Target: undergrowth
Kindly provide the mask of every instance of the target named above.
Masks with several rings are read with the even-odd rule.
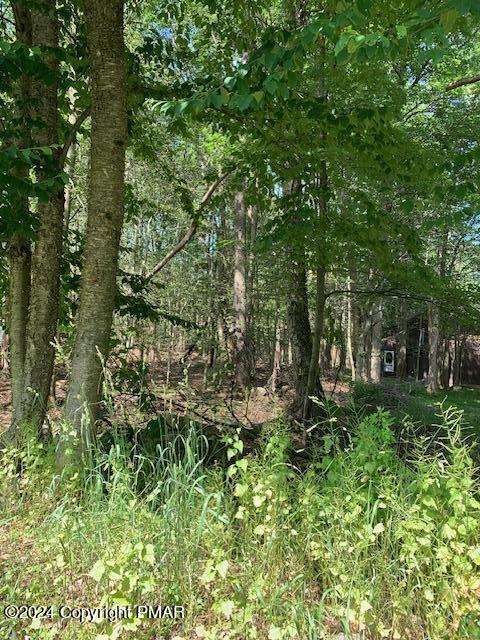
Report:
[[[64,481],[55,476],[52,450],[28,440],[19,451],[5,452],[0,470],[1,546],[0,601],[4,604],[54,605],[52,619],[10,620],[0,616],[0,638],[103,640],[119,638],[158,639],[288,639],[311,640],[336,637],[409,639],[480,638],[480,506],[471,449],[460,438],[461,413],[449,408],[440,417],[447,437],[442,450],[434,453],[420,440],[410,447],[407,461],[398,457],[390,414],[380,409],[352,427],[352,445],[342,449],[334,434],[325,434],[312,464],[302,473],[289,463],[290,438],[281,422],[269,426],[261,452],[245,457],[239,435],[226,438],[228,467],[206,467],[204,442],[194,428],[151,458],[130,452],[126,443],[116,442],[107,453],[94,452],[92,466],[83,477]],[[137,604],[184,606],[184,617],[149,620],[134,618],[81,623],[59,617],[59,607],[129,606]]]

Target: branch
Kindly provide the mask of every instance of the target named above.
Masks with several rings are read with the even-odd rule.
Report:
[[[423,79],[423,75],[424,73],[427,69],[431,61],[431,59],[427,59],[422,65],[419,72],[411,83],[412,84],[408,85],[408,89],[412,89],[414,87]]]
[[[472,84],[480,82],[480,74],[474,76],[463,78],[455,81],[447,85],[445,88],[446,91],[450,91],[463,86]]]
[[[228,171],[220,176],[217,180],[212,183],[204,196],[193,217],[194,218],[190,227],[185,235],[181,239],[153,269],[146,277],[147,282],[150,280],[162,269],[192,240],[196,233],[199,225],[198,216],[212,197],[214,193],[231,171]]]
[[[81,127],[90,114],[90,108],[87,108],[78,116],[75,122],[70,129],[67,135],[63,146],[60,152],[59,156],[59,160],[60,168],[64,167],[70,147],[75,141],[77,135]]]
[[[326,293],[325,298],[335,295],[345,294],[350,295],[371,295],[409,299],[427,302],[433,302],[430,297],[402,292],[395,289],[390,289],[382,290],[378,289],[364,290],[342,289],[336,289]]]

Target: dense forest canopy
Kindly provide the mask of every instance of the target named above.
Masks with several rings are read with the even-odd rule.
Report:
[[[480,3],[476,0],[273,0],[217,2],[210,0],[0,0],[0,324],[2,377],[1,451],[20,446],[27,436],[54,447],[57,476],[71,479],[91,465],[92,450],[105,434],[157,427],[168,417],[196,419],[206,428],[209,441],[228,443],[229,461],[262,432],[262,426],[282,417],[297,453],[314,460],[314,435],[332,425],[347,398],[364,394],[384,405],[383,387],[390,377],[433,394],[480,383]],[[391,401],[406,390],[387,392]]]

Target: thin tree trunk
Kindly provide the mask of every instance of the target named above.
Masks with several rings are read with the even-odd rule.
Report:
[[[357,329],[356,346],[357,350],[356,357],[356,371],[357,381],[368,383],[370,380],[370,368],[371,346],[371,324],[370,307],[365,311],[359,308],[359,317],[357,321]]]
[[[247,263],[246,240],[246,224],[247,218],[243,192],[236,192],[234,210],[235,216],[235,243],[234,266],[233,301],[235,346],[235,381],[239,388],[244,389],[250,385],[249,355],[247,311]]]
[[[17,237],[10,242],[9,249],[10,279],[10,287],[9,300],[10,304],[9,317],[10,351],[10,366],[12,397],[12,427],[9,431],[9,437],[16,437],[20,421],[20,406],[24,385],[24,368],[26,348],[26,330],[28,319],[30,292],[31,258],[30,242]]]
[[[399,315],[400,315],[399,322],[398,341],[397,364],[397,376],[400,380],[406,378],[407,374],[407,347],[408,325],[407,309],[408,309],[406,301],[402,299],[400,304]]]
[[[438,391],[438,354],[440,333],[439,328],[439,311],[437,306],[433,303],[428,303],[428,327],[429,357],[428,380],[427,391],[430,393],[434,393]]]
[[[372,343],[372,308],[369,304],[364,322],[363,333],[364,355],[364,361],[363,380],[366,384],[371,382],[371,365]]]
[[[66,433],[61,437],[57,465],[62,469],[68,461],[67,453],[72,447],[84,453],[102,400],[102,360],[108,355],[115,301],[119,246],[124,214],[125,155],[127,142],[127,80],[126,57],[123,32],[124,0],[84,0],[88,51],[91,67],[92,105],[92,121],[86,242],[81,284],[76,336],[71,367],[71,379],[66,406],[66,418],[74,427],[76,442],[72,443]]]
[[[314,406],[311,398],[317,396],[324,400],[323,392],[319,376],[319,360],[321,344],[323,336],[325,308],[325,281],[326,275],[325,262],[325,255],[321,255],[321,245],[319,245],[317,252],[316,285],[315,306],[315,319],[311,353],[308,372],[306,392],[303,401],[303,419],[308,420],[312,417]],[[320,189],[320,195],[318,203],[318,213],[321,223],[324,224],[327,211],[327,193],[328,183],[327,162],[322,160],[318,181],[318,185]],[[320,138],[325,142],[325,133],[323,131]],[[306,438],[306,431],[303,436]]]
[[[9,321],[10,349],[10,367],[12,398],[12,424],[7,433],[7,439],[15,438],[18,434],[20,404],[24,386],[24,371],[26,348],[26,334],[28,318],[30,295],[31,265],[31,250],[30,241],[26,238],[17,234],[10,240],[8,252],[10,280],[9,285]],[[15,109],[19,122],[20,131],[15,143],[20,147],[30,147],[29,121],[31,100],[31,79],[25,75],[20,78],[15,94]],[[31,47],[32,41],[31,11],[27,10],[22,2],[11,2],[14,15],[17,43]],[[26,218],[29,205],[27,196],[18,194],[15,204],[16,206],[15,218],[19,220]],[[27,177],[25,171],[15,174],[20,179]]]
[[[250,376],[255,373],[256,367],[256,351],[255,328],[254,322],[256,317],[255,308],[256,273],[257,269],[254,247],[256,241],[257,229],[257,208],[253,206],[249,206],[247,210],[248,248],[247,275],[247,328],[248,368]]]
[[[419,381],[420,371],[421,351],[424,341],[423,319],[420,314],[419,321],[419,332],[417,348],[416,360],[415,375],[415,379]]]
[[[275,319],[275,339],[272,372],[267,384],[273,393],[276,393],[282,362],[282,344],[281,339],[282,333],[282,329],[278,312],[278,303],[277,305]]]
[[[363,314],[359,305],[356,305],[355,321],[354,325],[356,329],[355,333],[356,359],[356,382],[363,382],[365,377],[365,364],[366,360],[365,355],[365,339],[363,323]]]
[[[381,356],[382,334],[382,328],[383,310],[381,302],[375,302],[372,306],[372,311],[371,315],[372,319],[371,343],[370,366],[370,382],[374,384],[379,384],[381,381]]]
[[[77,138],[75,137],[67,150],[65,169],[70,179],[70,183],[65,188],[64,213],[64,228],[66,232],[68,229],[71,217],[72,195],[72,183],[75,171],[77,152]],[[76,121],[78,115],[75,108],[76,94],[74,88],[70,87],[68,91],[69,107],[70,111],[68,119],[69,124],[73,127]]]
[[[320,346],[323,334],[324,315],[325,307],[325,267],[319,266],[316,272],[316,312],[314,330],[305,396],[303,402],[303,420],[309,420],[312,414],[312,402],[311,397],[319,395],[323,396],[319,379],[319,364]]]
[[[287,314],[287,321],[291,347],[291,354],[295,392],[294,410],[303,413],[304,400],[307,392],[308,375],[312,351],[312,339],[308,308],[308,303],[306,277],[306,271],[303,261],[298,259],[291,263],[290,286]]]
[[[351,281],[352,283],[350,272],[347,278],[347,352],[351,373],[351,378],[353,382],[356,380],[356,368],[354,356],[355,330],[355,317],[353,311],[353,302],[351,292]]]
[[[53,372],[54,354],[53,343],[56,333],[59,305],[60,280],[63,234],[64,189],[61,182],[58,178],[46,202],[38,202],[37,213],[40,225],[36,236],[32,262],[32,276],[29,319],[27,329],[27,343],[24,372],[24,383],[19,420],[33,424],[37,430],[41,430],[45,417]],[[45,54],[45,61],[53,73],[50,82],[38,80],[33,83],[32,92],[37,102],[37,115],[43,125],[33,129],[33,142],[40,147],[51,147],[59,144],[58,73],[58,58],[47,50]],[[32,41],[34,46],[51,49],[58,48],[58,23],[55,0],[41,0],[42,10],[32,12]],[[53,151],[41,180],[56,176],[60,173],[59,152]]]
[[[463,352],[465,341],[465,336],[458,333],[455,339],[455,354],[453,374],[453,382],[454,388],[461,387],[462,381],[461,379],[462,375],[462,364]]]

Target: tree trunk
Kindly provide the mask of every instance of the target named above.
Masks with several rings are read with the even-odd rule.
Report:
[[[419,319],[419,333],[418,338],[416,358],[415,373],[415,379],[418,380],[420,379],[420,369],[421,355],[422,347],[424,343],[424,333],[423,322],[423,318],[420,314]]]
[[[64,190],[59,179],[51,189],[47,201],[38,203],[37,214],[40,225],[37,233],[32,260],[32,276],[29,319],[27,329],[27,343],[24,373],[24,385],[19,420],[32,423],[38,431],[44,422],[51,385],[54,357],[54,342],[58,317],[63,230]],[[47,51],[45,55],[45,62],[53,72],[49,83],[39,80],[33,82],[32,93],[37,102],[37,116],[43,125],[33,129],[33,142],[40,147],[51,147],[59,144],[58,71],[58,59]],[[32,12],[32,45],[44,48],[57,48],[59,39],[55,0],[41,0],[42,10]],[[40,179],[48,179],[59,174],[58,151],[54,151]]]
[[[247,210],[248,248],[247,275],[247,343],[248,369],[251,377],[256,371],[256,350],[255,327],[256,310],[255,308],[256,274],[257,267],[254,246],[256,241],[257,231],[257,208],[253,206],[249,206]]]
[[[10,349],[10,364],[12,399],[12,427],[9,431],[9,436],[13,437],[18,429],[20,413],[20,404],[24,386],[24,370],[26,347],[26,330],[28,319],[30,292],[31,258],[30,242],[17,237],[10,242],[9,249],[10,279],[10,287],[9,300],[10,304],[9,319]]]
[[[406,378],[407,374],[407,346],[408,326],[407,305],[405,300],[402,300],[400,304],[399,315],[400,315],[399,322],[398,341],[397,364],[397,376],[400,380]]]
[[[7,438],[15,438],[18,431],[21,399],[24,386],[24,371],[26,348],[26,334],[28,318],[30,295],[31,263],[31,248],[29,239],[16,234],[10,241],[8,251],[10,280],[9,293],[9,321],[10,351],[10,366],[12,397],[12,424],[7,433]],[[20,130],[15,143],[20,147],[30,147],[30,132],[31,81],[29,77],[25,75],[20,78],[15,94],[15,108]],[[20,2],[11,2],[15,20],[16,39],[19,44],[31,46],[32,42],[32,35],[31,12]],[[27,196],[18,194],[15,204],[16,208],[15,218],[19,220],[26,218],[29,205]],[[26,170],[15,174],[21,179],[26,177]]]
[[[363,331],[364,359],[363,380],[366,384],[371,382],[371,367],[372,345],[372,307],[368,306],[364,322]]]
[[[383,310],[381,302],[376,302],[372,305],[371,316],[372,320],[371,341],[370,370],[370,382],[374,384],[379,384],[381,381],[381,357],[382,335],[382,328]]]
[[[234,224],[235,230],[234,274],[233,293],[233,300],[235,347],[235,381],[239,388],[243,389],[249,386],[250,380],[248,333],[247,308],[247,267],[246,226],[247,218],[243,192],[236,192],[235,197],[235,220]]]
[[[359,305],[355,305],[355,315],[354,320],[355,334],[355,338],[354,342],[356,350],[356,357],[355,382],[363,382],[365,375],[365,339],[363,329],[363,318],[361,309]]]
[[[74,427],[76,441],[72,442],[66,433],[62,435],[57,462],[61,469],[68,463],[68,452],[73,449],[85,453],[91,430],[99,410],[102,397],[102,361],[108,355],[115,301],[119,246],[124,214],[124,190],[125,156],[127,141],[127,80],[126,57],[123,32],[123,0],[84,0],[88,52],[91,66],[92,122],[88,198],[88,212],[84,260],[81,281],[77,329],[72,360],[70,385],[66,405],[66,418]]]
[[[68,149],[66,157],[65,170],[69,177],[70,181],[65,188],[64,211],[64,229],[66,233],[68,230],[71,218],[72,198],[72,186],[75,170],[77,155],[77,140],[75,135],[75,137]],[[76,96],[75,88],[70,87],[68,91],[69,109],[68,123],[73,127],[78,116],[75,106]]]
[[[311,329],[308,310],[308,302],[306,278],[306,271],[302,258],[291,262],[289,297],[287,311],[287,322],[290,341],[294,383],[296,397],[293,408],[294,412],[303,413],[304,402],[307,391],[309,369],[312,351],[312,342]]]
[[[439,311],[437,306],[433,303],[428,303],[428,331],[429,353],[428,383],[427,390],[430,393],[434,393],[438,391],[438,359],[439,337]]]
[[[320,346],[323,334],[324,315],[325,307],[325,267],[319,266],[316,272],[316,312],[313,339],[307,380],[306,391],[303,403],[303,419],[308,420],[312,415],[312,408],[313,404],[311,398],[313,396],[321,395],[323,400],[323,395],[319,378],[319,364]]]
[[[350,272],[347,278],[347,351],[348,359],[351,372],[351,379],[353,383],[356,379],[356,368],[354,354],[355,334],[356,336],[355,327],[355,316],[353,312],[353,302],[351,292],[351,281],[352,283]]]
[[[282,343],[281,339],[282,335],[282,330],[278,310],[278,302],[275,315],[275,329],[274,333],[275,337],[274,344],[274,351],[272,368],[272,372],[267,384],[267,386],[271,389],[272,393],[276,393],[282,362]]]
[[[455,338],[455,350],[453,372],[453,384],[454,388],[461,387],[462,381],[461,379],[462,375],[462,364],[463,352],[465,341],[465,336],[460,334],[460,327],[457,334]]]
[[[356,346],[357,350],[356,357],[356,371],[357,381],[368,383],[370,379],[371,339],[371,318],[370,309],[369,306],[365,312],[364,309],[359,308],[359,317],[357,321],[357,331]]]

